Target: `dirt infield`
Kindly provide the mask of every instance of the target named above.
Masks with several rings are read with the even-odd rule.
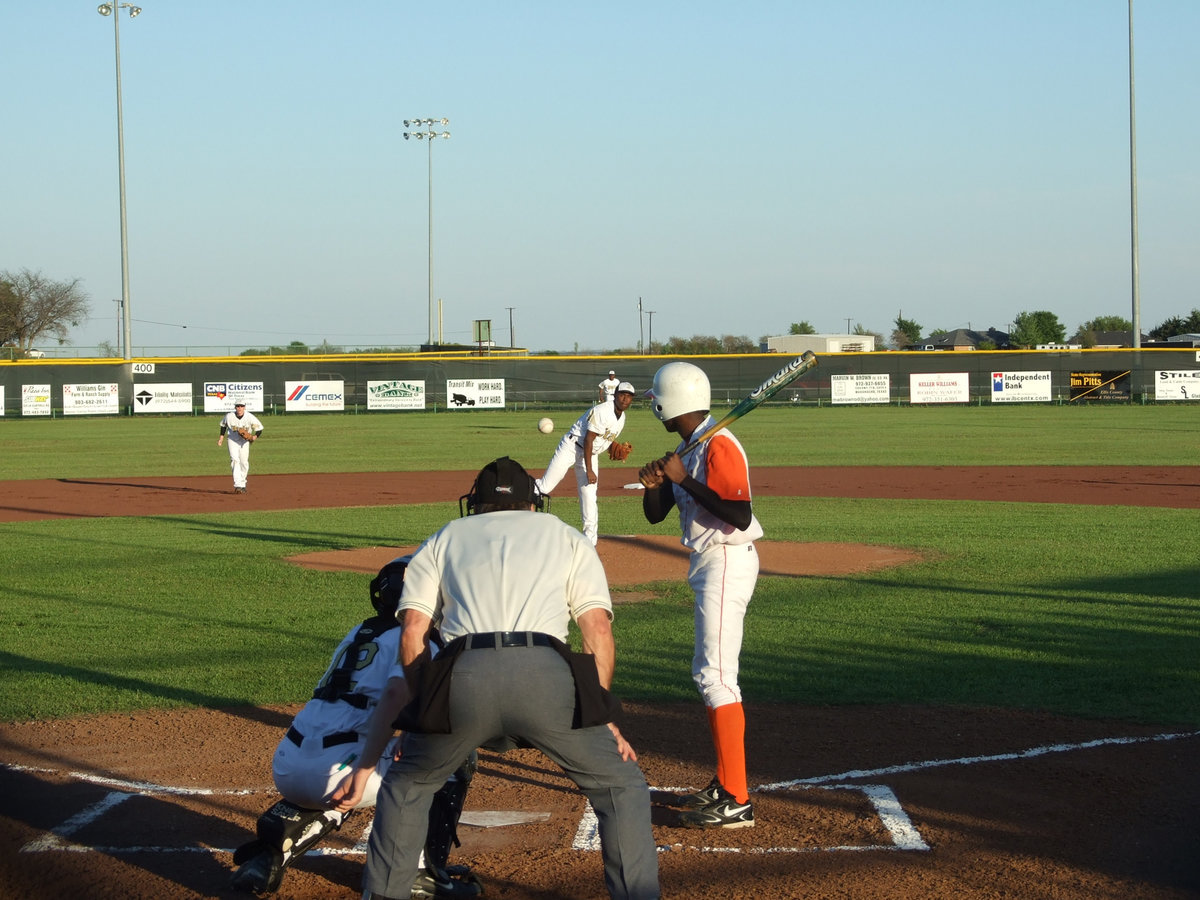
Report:
[[[653,809],[665,898],[1056,898],[1179,898],[1200,896],[1200,733],[1004,710],[885,707],[814,708],[747,704],[750,779],[758,822],[756,828],[717,833],[680,830],[665,802]],[[159,711],[0,726],[0,897],[183,898],[227,896],[231,850],[248,837],[257,815],[275,800],[270,774],[270,754],[296,707]],[[484,812],[516,810],[545,814],[534,823],[502,827],[464,824],[452,860],[473,865],[493,899],[604,898],[599,858],[584,820],[584,801],[565,778],[533,750],[487,755],[467,800],[467,824]],[[258,476],[245,497],[228,495],[227,478],[10,482],[0,492],[0,521],[72,516],[365,505],[456,500],[471,480],[466,472],[437,475]],[[758,495],[918,497],[1200,507],[1200,479],[1191,468],[755,470]],[[701,787],[711,775],[710,742],[699,703],[627,705],[626,731],[661,802],[675,789]],[[280,898],[358,898],[363,834],[372,817],[361,812],[317,855],[304,858],[287,874]],[[907,558],[878,547],[858,560],[851,545],[779,545],[764,567],[778,574],[803,574],[820,566],[897,566]],[[635,536],[602,539],[601,554],[619,553],[627,571],[629,553],[648,553],[675,566],[669,542]],[[369,571],[396,548],[368,548],[360,556],[302,562]],[[607,494],[622,491],[620,471],[605,470]]]

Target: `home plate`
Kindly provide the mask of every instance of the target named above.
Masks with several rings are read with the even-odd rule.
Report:
[[[464,811],[460,817],[459,823],[474,826],[487,828],[547,821],[550,817],[550,812],[506,811]]]

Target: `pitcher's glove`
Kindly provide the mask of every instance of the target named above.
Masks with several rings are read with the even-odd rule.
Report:
[[[623,461],[627,459],[633,448],[631,443],[627,442],[614,442],[609,445],[608,451],[609,459],[616,461]]]

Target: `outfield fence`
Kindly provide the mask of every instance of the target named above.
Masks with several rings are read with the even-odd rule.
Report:
[[[231,403],[238,391],[253,391],[252,409],[269,414],[327,411],[465,410],[471,408],[539,409],[576,408],[593,400],[609,369],[641,391],[649,387],[655,371],[665,362],[683,358],[702,367],[711,378],[714,407],[734,404],[790,360],[785,354],[761,354],[683,357],[641,356],[614,357],[400,354],[336,354],[316,356],[37,360],[0,361],[0,409],[4,417],[155,413],[205,415]],[[1189,402],[1200,400],[1200,350],[1190,348],[1020,351],[835,353],[820,355],[820,365],[774,398],[776,404],[979,404],[1022,402],[1056,404]],[[96,394],[95,413],[79,396]],[[318,396],[326,399],[326,405],[301,402]]]

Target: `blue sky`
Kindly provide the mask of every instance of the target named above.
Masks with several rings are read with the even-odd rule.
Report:
[[[140,17],[120,19],[133,349],[328,342],[345,346],[416,345],[428,337],[428,147],[402,138],[405,117],[449,117],[451,137],[432,147],[434,288],[447,341],[470,341],[472,320],[490,318],[496,343],[508,344],[510,313],[517,345],[570,352],[636,347],[640,338],[726,333],[758,339],[806,319],[820,331],[843,331],[848,323],[888,334],[898,313],[930,329],[1006,327],[1020,311],[1049,309],[1069,330],[1097,315],[1131,316],[1127,1],[1118,0],[833,0],[442,3],[144,0]],[[88,1],[3,3],[4,138],[0,143],[0,269],[31,268],[57,279],[80,278],[94,313],[71,337],[79,347],[115,340],[121,288],[113,25]],[[1200,305],[1200,244],[1200,4],[1190,0],[1135,0],[1141,311],[1143,330]]]

